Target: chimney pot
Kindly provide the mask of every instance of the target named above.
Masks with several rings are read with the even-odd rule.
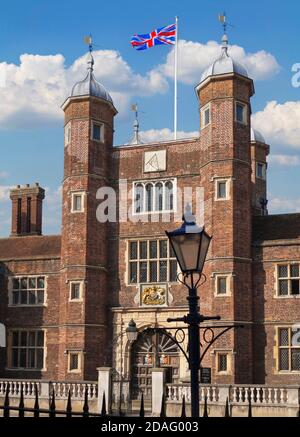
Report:
[[[12,225],[11,236],[40,235],[42,234],[42,205],[45,194],[44,190],[37,182],[33,184],[27,184],[23,186],[17,184],[16,188],[11,190],[12,208]]]

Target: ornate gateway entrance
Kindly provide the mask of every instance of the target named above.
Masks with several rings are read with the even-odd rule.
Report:
[[[132,356],[131,393],[132,399],[139,399],[143,393],[145,399],[151,399],[152,380],[151,369],[154,367],[163,367],[167,369],[166,376],[166,383],[175,383],[179,382],[179,348],[163,333],[144,332],[139,335],[137,340],[132,347]]]

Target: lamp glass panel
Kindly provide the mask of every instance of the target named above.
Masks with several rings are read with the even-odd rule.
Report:
[[[171,237],[171,239],[173,246],[175,252],[182,271],[184,272],[192,270],[197,270],[197,264],[199,248],[200,240],[200,234],[193,233],[191,234],[187,234],[176,236]]]
[[[202,272],[204,264],[209,246],[210,242],[210,238],[204,233],[202,235],[200,251],[199,258],[197,266],[197,270],[200,272]]]

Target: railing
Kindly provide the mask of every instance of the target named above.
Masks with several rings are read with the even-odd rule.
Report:
[[[98,384],[95,382],[50,382],[50,394],[54,389],[56,399],[66,399],[70,392],[73,399],[84,399],[86,389],[87,391],[88,397],[91,401],[98,398]]]
[[[171,384],[167,386],[167,401],[180,402],[181,404],[183,396],[188,403],[191,399],[191,392],[189,384]],[[206,386],[201,386],[199,394],[200,401],[204,401],[205,397],[211,402],[218,402],[219,398],[219,386],[214,386],[208,385]]]
[[[70,391],[70,394],[73,400],[84,400],[86,390],[90,400],[96,400],[98,397],[98,382],[85,382],[81,381],[77,382],[55,382],[39,380],[16,380],[2,379],[0,382],[0,396],[5,396],[8,390],[9,397],[19,397],[22,390],[23,390],[23,396],[29,398],[35,396],[36,387],[39,395],[48,398],[51,396],[54,390],[56,399],[67,399]]]
[[[288,388],[284,387],[277,387],[255,386],[235,386],[230,388],[230,395],[229,400],[233,403],[249,403],[249,398],[253,405],[276,405],[281,405],[289,403],[289,392]]]
[[[36,386],[39,394],[41,393],[41,380],[18,380],[16,379],[12,380],[2,379],[0,382],[0,396],[5,396],[8,388],[9,397],[19,397],[22,390],[25,397],[35,397],[35,388]]]
[[[299,391],[299,387],[282,387],[255,385],[234,385],[230,386],[214,385],[201,385],[199,396],[201,402],[204,402],[206,396],[209,403],[225,403],[227,398],[231,404],[244,405],[250,402],[255,406],[281,406],[298,404],[298,399],[297,392]],[[183,396],[187,402],[190,402],[191,397],[189,384],[167,384],[166,391],[166,397],[168,402],[175,403],[182,403]]]

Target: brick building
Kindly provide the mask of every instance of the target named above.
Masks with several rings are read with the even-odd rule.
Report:
[[[65,146],[61,236],[42,236],[42,204],[45,192],[38,184],[19,186],[11,190],[12,210],[11,237],[0,239],[0,319],[7,328],[7,348],[1,350],[1,376],[11,378],[40,378],[54,380],[95,380],[98,366],[112,366],[122,375],[134,398],[143,390],[147,396],[151,391],[151,367],[159,365],[166,367],[168,382],[179,382],[188,379],[188,368],[182,353],[163,335],[140,335],[134,345],[128,342],[125,332],[130,319],[134,319],[141,334],[149,326],[168,327],[167,317],[180,317],[187,312],[186,290],[176,279],[178,268],[164,232],[180,225],[180,212],[183,206],[182,193],[189,190],[192,208],[203,207],[206,231],[213,237],[205,266],[206,282],[199,291],[201,298],[201,313],[205,315],[220,315],[223,323],[243,323],[245,328],[230,331],[212,346],[202,365],[212,370],[212,382],[219,383],[295,384],[298,380],[300,372],[300,347],[293,343],[293,326],[300,318],[300,214],[268,216],[266,186],[268,146],[260,134],[250,128],[251,98],[254,93],[254,85],[246,70],[229,56],[228,41],[224,36],[221,55],[203,75],[196,90],[200,107],[199,138],[148,144],[142,144],[138,139],[137,124],[134,140],[129,144],[113,148],[114,118],[117,112],[109,93],[95,80],[93,58],[89,62],[87,77],[74,86],[70,96],[62,106],[65,116]],[[104,222],[101,217],[106,199],[115,195],[117,208],[111,220]]]

